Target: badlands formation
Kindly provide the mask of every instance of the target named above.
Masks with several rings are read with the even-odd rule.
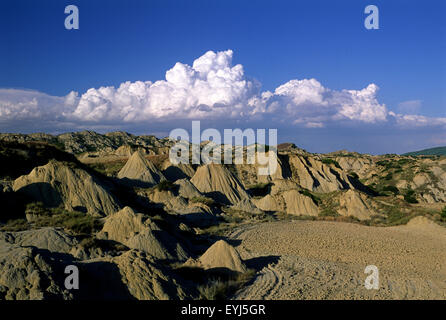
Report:
[[[258,165],[198,165],[170,163],[168,156],[172,141],[151,136],[136,136],[121,132],[102,134],[86,131],[55,136],[44,134],[0,134],[0,196],[4,206],[0,214],[0,299],[310,299],[446,299],[446,156],[430,156],[368,155],[342,151],[326,154],[311,154],[291,144],[278,145],[278,168],[273,175],[258,175]],[[365,287],[365,267],[375,265],[379,271],[379,288],[370,290]],[[79,273],[80,289],[66,288],[66,266],[77,266]]]

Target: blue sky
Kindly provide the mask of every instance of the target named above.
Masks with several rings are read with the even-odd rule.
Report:
[[[230,66],[243,65],[242,78],[257,84],[257,96],[266,91],[274,92],[277,88],[291,80],[316,79],[329,95],[347,90],[362,90],[372,83],[380,87],[366,100],[370,107],[385,105],[386,111],[397,115],[365,117],[348,116],[346,120],[335,114],[329,119],[323,118],[321,108],[329,107],[338,108],[340,103],[361,95],[325,100],[317,103],[318,112],[291,112],[285,116],[293,120],[288,123],[270,121],[274,110],[266,108],[262,117],[250,117],[236,123],[241,127],[279,125],[279,141],[293,141],[311,151],[326,152],[342,148],[374,153],[399,152],[446,144],[446,32],[446,2],[439,0],[418,1],[406,0],[365,1],[361,0],[321,1],[223,1],[207,0],[115,1],[7,0],[0,3],[0,88],[36,90],[38,104],[55,104],[72,91],[79,93],[70,107],[74,109],[88,89],[109,86],[118,87],[124,82],[165,80],[166,72],[178,62],[191,66],[195,60],[210,50],[216,53],[232,50]],[[23,110],[22,91],[4,91],[0,92],[0,131],[45,131],[56,132],[89,128],[104,132],[114,127],[137,133],[168,133],[173,123],[169,121],[169,115],[160,117],[152,113],[148,116],[149,126],[134,120],[118,124],[119,117],[90,117],[86,112],[94,112],[91,106],[76,113],[77,119],[66,117],[67,111],[59,117],[47,119],[46,112]],[[314,98],[296,104],[296,96],[307,83],[299,83],[297,92],[270,98],[289,112],[289,108],[313,108]],[[77,5],[80,12],[80,30],[64,29],[64,7],[69,4]],[[365,30],[363,23],[365,18],[364,9],[369,3],[379,7],[380,30]],[[221,126],[234,123],[233,119],[214,115],[209,119],[200,114],[202,120],[211,120],[209,125]],[[241,97],[225,92],[219,97],[229,103],[247,103]],[[190,121],[197,113],[185,113],[183,126],[190,127]],[[182,111],[189,105],[180,103],[172,107]],[[202,99],[199,93],[195,102],[202,106]],[[49,96],[39,101],[41,92]],[[111,101],[108,108],[116,108]]]

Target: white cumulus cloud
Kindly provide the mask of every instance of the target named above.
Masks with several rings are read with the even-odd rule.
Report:
[[[165,73],[165,80],[124,82],[117,87],[111,86],[90,89],[80,95],[71,91],[67,96],[61,97],[52,96],[36,91],[8,89],[0,89],[0,121],[3,125],[21,120],[56,121],[77,126],[125,124],[186,119],[239,120],[245,121],[256,120],[278,121],[282,123],[310,128],[322,128],[328,123],[340,121],[370,123],[386,122],[390,119],[395,119],[398,124],[428,125],[434,123],[443,126],[444,118],[432,119],[421,116],[396,114],[388,111],[385,104],[379,102],[377,98],[378,86],[373,83],[360,90],[333,90],[324,86],[316,79],[293,79],[279,86],[273,91],[261,91],[261,84],[245,76],[242,64],[232,65],[233,50],[217,52],[208,51],[190,65],[178,62]]]
[[[166,72],[165,80],[160,80],[153,83],[149,81],[126,82],[121,84],[118,88],[110,87],[102,87],[98,89],[90,89],[80,97],[79,104],[71,115],[79,120],[98,121],[110,120],[130,122],[160,119],[206,118],[231,117],[240,117],[245,115],[247,100],[258,92],[258,88],[254,82],[245,79],[243,68],[240,64],[232,66],[232,50],[217,53],[210,51],[194,61],[192,66],[178,62],[175,66]]]

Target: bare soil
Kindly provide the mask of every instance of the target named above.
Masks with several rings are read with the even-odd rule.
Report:
[[[263,223],[240,228],[234,231],[230,236],[241,256],[250,267],[258,270],[256,278],[233,297],[237,299],[426,299],[446,299],[446,229],[420,217],[416,218],[407,225],[395,227],[371,227],[350,223],[319,221],[295,221]],[[379,270],[379,290],[366,290],[364,283],[367,276],[364,272],[367,265],[376,265]]]

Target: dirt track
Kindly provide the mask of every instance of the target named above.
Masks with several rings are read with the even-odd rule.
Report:
[[[303,221],[265,223],[239,229],[233,232],[230,237],[236,243],[241,242],[237,248],[244,260],[259,271],[253,282],[236,294],[235,299],[446,299],[446,229],[418,218],[406,226],[379,228],[339,222]],[[363,284],[367,276],[363,271],[367,265],[376,265],[379,269],[379,290],[367,290]]]

